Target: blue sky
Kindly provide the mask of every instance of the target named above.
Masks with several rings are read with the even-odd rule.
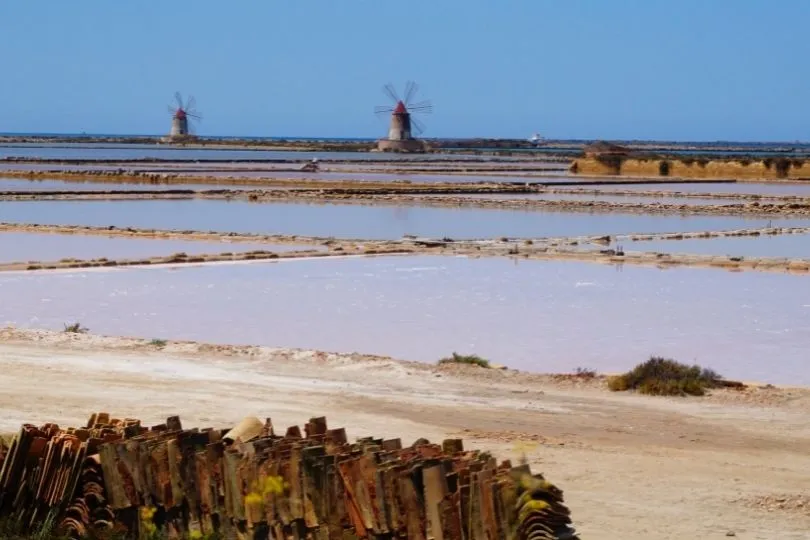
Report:
[[[198,131],[204,135],[382,137],[386,122],[373,116],[373,106],[387,103],[379,87],[389,81],[401,88],[409,78],[420,83],[422,96],[433,100],[435,113],[425,119],[428,137],[529,137],[535,130],[550,138],[627,138],[693,140],[810,140],[810,40],[804,36],[810,10],[808,0],[433,0],[390,1],[380,0],[189,0],[182,2],[99,0],[4,0],[0,6],[0,55],[4,65],[0,96],[0,132],[164,133],[170,121],[166,108],[175,90],[193,94],[204,117]]]

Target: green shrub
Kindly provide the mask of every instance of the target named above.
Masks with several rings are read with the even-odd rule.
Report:
[[[465,364],[478,366],[484,368],[489,368],[490,364],[488,360],[476,355],[463,355],[453,352],[451,357],[443,358],[439,360],[439,364]]]
[[[87,328],[82,326],[80,322],[76,322],[71,324],[64,324],[64,333],[78,333],[83,334],[88,332],[90,330]]]
[[[660,357],[652,357],[647,361],[638,365],[632,370],[624,374],[608,378],[608,388],[613,391],[620,391],[635,390],[642,394],[657,395],[682,396],[688,395],[699,396],[704,395],[706,390],[723,386],[722,377],[712,370],[693,365],[682,364],[673,360]]]
[[[162,348],[166,346],[167,345],[167,341],[163,339],[153,339],[150,341],[150,345],[158,348]]]

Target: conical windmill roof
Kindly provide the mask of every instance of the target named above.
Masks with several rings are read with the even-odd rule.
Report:
[[[405,114],[408,112],[406,107],[404,103],[400,100],[397,104],[393,111],[393,114]]]

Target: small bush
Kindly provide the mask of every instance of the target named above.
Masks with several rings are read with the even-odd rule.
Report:
[[[488,360],[476,355],[463,355],[453,352],[451,357],[443,358],[439,360],[439,364],[465,364],[478,366],[484,368],[489,368],[490,364]]]
[[[150,341],[150,345],[158,348],[162,348],[166,346],[167,345],[167,341],[163,339],[153,339]]]
[[[87,328],[82,326],[80,322],[76,322],[71,324],[64,324],[64,330],[62,330],[66,333],[72,333],[83,334],[88,332],[90,330]]]
[[[578,378],[591,379],[596,378],[597,374],[596,370],[588,368],[576,367],[575,374]]]
[[[693,365],[682,364],[673,360],[660,357],[652,357],[647,361],[638,365],[632,370],[622,375],[609,378],[608,383],[609,389],[613,391],[620,391],[635,390],[642,394],[657,395],[682,396],[688,395],[699,396],[704,395],[706,390],[723,386],[722,377],[712,370]]]

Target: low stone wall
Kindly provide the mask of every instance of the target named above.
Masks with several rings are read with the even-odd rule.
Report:
[[[575,160],[570,169],[571,173],[586,175],[615,175],[645,177],[663,177],[709,179],[810,179],[810,163],[804,159],[770,158],[754,160],[746,159],[708,159],[702,158],[638,157],[605,156],[603,157],[586,157]]]

